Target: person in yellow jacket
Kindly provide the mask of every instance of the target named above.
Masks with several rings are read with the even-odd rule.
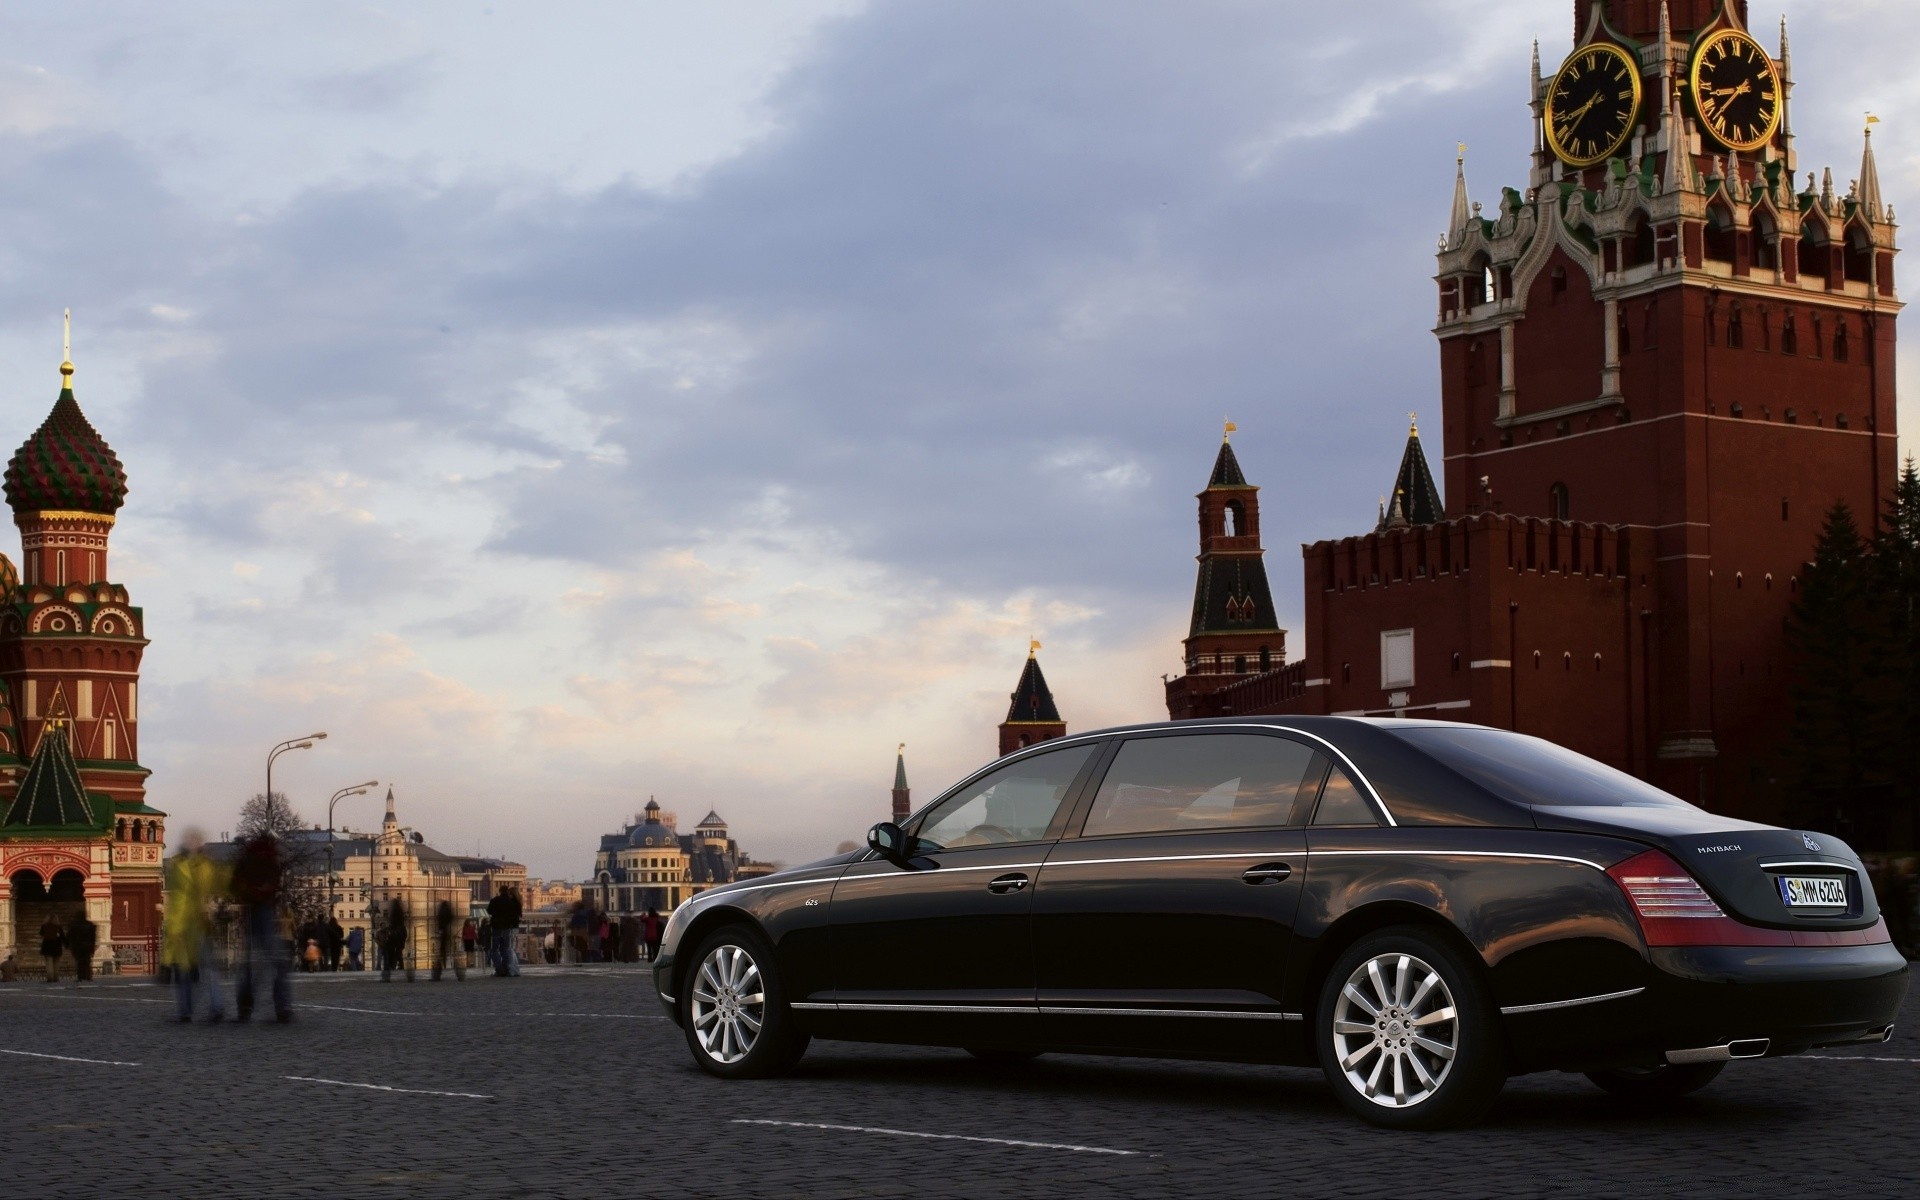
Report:
[[[213,944],[212,910],[227,892],[226,870],[205,855],[203,834],[191,828],[182,837],[183,852],[170,861],[167,871],[163,963],[170,969],[175,988],[178,1021],[191,1022],[195,986],[205,983],[209,1021],[224,1020],[224,1001]]]

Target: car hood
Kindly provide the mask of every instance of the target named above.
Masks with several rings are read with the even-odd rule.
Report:
[[[1538,829],[1599,834],[1632,840],[1662,850],[1686,869],[1730,915],[1775,928],[1816,929],[1855,929],[1871,925],[1880,915],[1861,860],[1849,846],[1831,835],[1790,830],[1714,814],[1692,806],[1606,807],[1566,807],[1535,805],[1534,814]],[[1853,903],[1846,914],[1809,915],[1787,909],[1777,882],[1783,874],[1851,874]]]

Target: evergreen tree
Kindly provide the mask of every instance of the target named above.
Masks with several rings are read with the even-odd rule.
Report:
[[[1880,693],[1876,698],[1885,704],[1896,812],[1893,831],[1898,842],[1911,849],[1920,835],[1920,473],[1911,454],[1903,465],[1875,547],[1877,588],[1887,635]]]
[[[1847,814],[1846,824],[1862,824],[1874,802],[1874,792],[1884,792],[1893,755],[1886,736],[1890,732],[1880,667],[1889,642],[1878,560],[1863,537],[1847,504],[1838,501],[1829,511],[1791,612],[1787,630],[1794,688],[1794,727],[1787,754],[1798,783],[1810,799],[1821,801],[1816,816]]]

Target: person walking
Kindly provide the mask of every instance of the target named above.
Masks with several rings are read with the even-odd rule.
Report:
[[[327,968],[330,972],[338,972],[340,968],[345,932],[335,916],[329,916],[325,926],[324,943]]]
[[[382,982],[390,982],[392,971],[401,965],[408,946],[407,912],[403,903],[399,898],[394,898],[390,904],[381,934],[382,972]],[[409,958],[403,963],[408,983],[414,981],[414,969]]]
[[[364,956],[366,937],[366,929],[356,926],[346,935],[346,946],[348,958],[348,970],[357,972],[365,969]]]
[[[67,945],[74,959],[77,983],[84,984],[91,981],[93,974],[93,959],[98,943],[98,928],[82,911],[74,917],[67,930]]]
[[[66,931],[59,921],[57,915],[49,915],[40,928],[40,952],[46,964],[44,981],[50,984],[57,982],[58,961],[66,946]]]
[[[270,976],[271,997],[277,1021],[288,1024],[293,1018],[291,1002],[291,945],[281,929],[280,901],[282,893],[281,862],[277,838],[263,831],[242,843],[233,871],[231,887],[233,897],[242,907],[244,947],[236,999],[237,1020],[249,1021],[262,975]]]
[[[645,944],[645,953],[646,961],[653,962],[658,958],[664,927],[663,922],[656,909],[649,907],[642,919],[642,932]]]
[[[501,884],[497,895],[488,904],[489,919],[492,923],[498,954],[494,974],[503,977],[516,977],[521,974],[515,941],[521,917],[521,907],[517,897],[510,885]]]
[[[473,967],[477,965],[474,960],[476,948],[478,932],[470,915],[462,923],[460,934],[463,959],[466,966]]]
[[[435,915],[435,944],[431,980],[440,981],[444,968],[450,961],[457,980],[464,981],[466,968],[457,946],[455,931],[455,917],[451,901],[442,899],[438,904]]]
[[[196,989],[204,983],[209,1020],[216,1023],[224,1018],[224,1001],[212,940],[214,904],[226,889],[225,871],[205,855],[203,835],[191,828],[182,835],[183,851],[168,864],[163,917],[163,964],[170,973],[175,988],[177,1020],[191,1023]]]

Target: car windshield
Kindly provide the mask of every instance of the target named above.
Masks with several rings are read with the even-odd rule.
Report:
[[[1624,772],[1540,738],[1505,731],[1473,727],[1445,728],[1429,726],[1394,729],[1395,734],[1464,776],[1506,800],[1533,806],[1576,807],[1692,807],[1685,802]]]

